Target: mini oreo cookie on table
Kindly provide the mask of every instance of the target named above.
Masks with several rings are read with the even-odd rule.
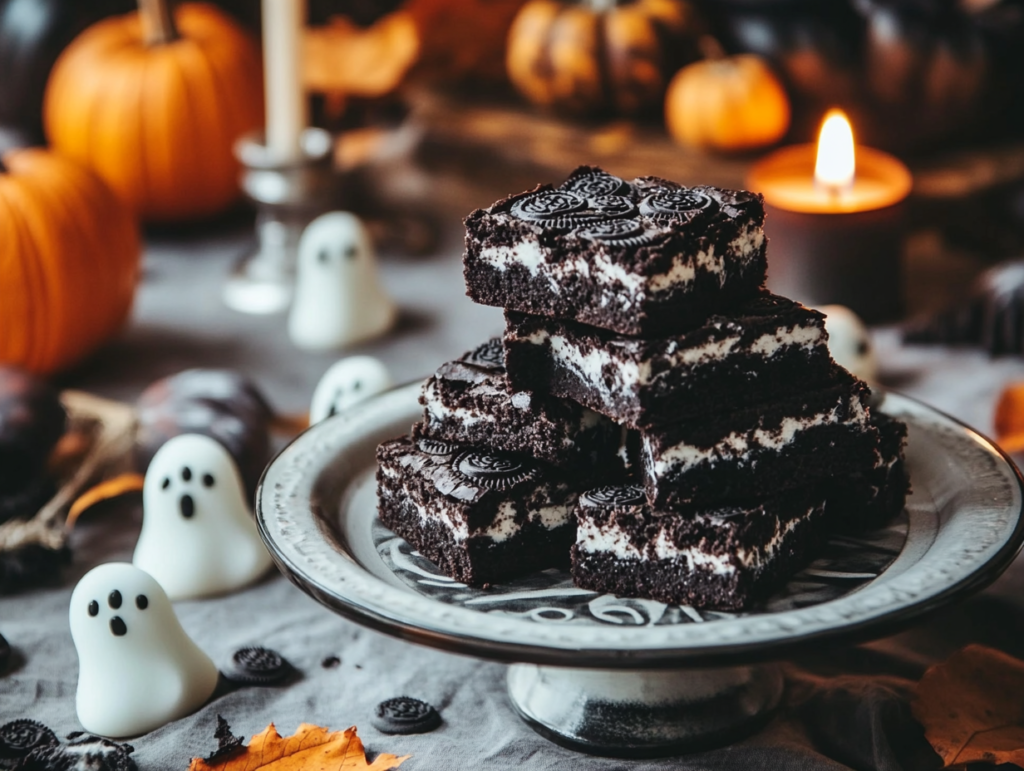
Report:
[[[222,674],[233,683],[256,686],[268,686],[280,684],[291,677],[296,671],[293,666],[276,651],[257,646],[241,648],[234,652],[228,665],[222,670]]]
[[[131,755],[134,751],[133,745],[114,742],[101,737],[79,732],[68,733],[66,744],[58,742],[37,746],[19,760],[15,767],[16,771],[139,771]]]
[[[383,733],[392,734],[413,734],[431,732],[441,725],[441,716],[433,706],[421,700],[406,696],[400,696],[383,701],[376,706],[371,722],[373,726]]]
[[[51,729],[41,723],[28,719],[18,719],[0,726],[0,761],[17,761],[24,757],[37,748],[59,744],[57,737]]]

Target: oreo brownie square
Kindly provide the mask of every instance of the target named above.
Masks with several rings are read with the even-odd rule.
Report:
[[[506,311],[506,364],[510,385],[517,390],[528,390],[568,398],[632,427],[643,428],[682,420],[688,416],[731,409],[739,405],[765,401],[828,381],[832,366],[822,314],[780,296],[762,292],[726,315],[714,315],[692,331],[658,338],[632,338],[576,323]]]
[[[424,420],[413,427],[414,437],[424,436],[463,444],[487,446],[496,450],[525,454],[561,469],[595,479],[623,468],[618,454],[622,430],[609,419],[571,401],[528,391],[510,392],[504,366],[504,354],[501,338],[494,338],[457,360],[444,364],[425,382],[419,401],[424,407]]]
[[[627,182],[597,168],[583,166],[574,171],[558,189],[545,184],[532,191],[509,197],[467,216],[464,272],[468,295],[476,302],[532,314],[569,319],[626,335],[655,336],[679,332],[755,294],[765,281],[764,199],[758,194],[703,186],[689,188],[652,176]]]
[[[567,565],[576,525],[572,513],[578,491],[563,476],[529,458],[482,448],[466,447],[435,439],[403,437],[380,444],[377,450],[378,513],[383,524],[405,539],[447,575],[468,585],[481,586],[543,569]]]
[[[879,437],[878,453],[873,466],[846,477],[833,480],[829,495],[828,512],[831,525],[850,532],[862,532],[884,526],[903,510],[911,485],[906,469],[904,451],[907,433],[907,426],[900,421],[872,408],[869,422],[877,430]]]
[[[822,479],[846,476],[874,467],[878,456],[878,432],[870,423],[867,402],[869,391],[866,385],[836,365],[830,383],[822,387],[733,411],[709,414],[671,425],[655,427],[642,432],[644,479],[649,503],[660,510],[714,501],[760,499],[788,489],[795,489]]]
[[[640,486],[600,487],[582,494],[576,507],[577,537],[572,550],[572,575],[576,586],[626,597],[648,598],[667,603],[723,610],[740,610],[770,594],[809,561],[823,538],[826,522],[824,497],[810,487],[754,503],[673,510],[657,510],[648,505]]]

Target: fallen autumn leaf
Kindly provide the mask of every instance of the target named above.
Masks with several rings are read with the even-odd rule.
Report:
[[[385,753],[379,754],[372,764],[367,762],[364,748],[354,726],[344,731],[330,732],[328,729],[303,723],[291,737],[281,737],[272,723],[262,732],[252,737],[250,743],[242,750],[232,753],[221,761],[210,762],[201,758],[193,758],[189,771],[277,771],[345,771],[351,769],[367,771],[386,771],[397,767],[410,756],[399,757]]]
[[[970,645],[927,671],[918,685],[912,706],[913,716],[924,726],[926,737],[946,767],[976,762],[1009,763],[1024,767],[1024,662],[993,649],[978,645]]]

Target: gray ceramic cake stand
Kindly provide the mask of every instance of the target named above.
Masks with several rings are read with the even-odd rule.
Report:
[[[879,637],[988,584],[1012,561],[1024,539],[1021,479],[1015,467],[997,448],[967,427],[909,398],[888,393],[880,409],[909,423],[907,458],[914,491],[904,512],[892,525],[860,537],[833,537],[823,555],[760,608],[747,614],[723,613],[601,594],[573,587],[567,572],[552,570],[480,591],[449,579],[376,520],[374,448],[380,441],[405,433],[420,414],[417,383],[387,393],[309,429],[280,454],[266,471],[257,495],[257,519],[263,537],[284,574],[325,606],[352,620],[403,639],[451,651],[508,662],[508,693],[517,713],[543,735],[560,744],[591,753],[632,757],[666,755],[734,739],[768,718],[782,695],[783,681],[776,661],[805,647]]]

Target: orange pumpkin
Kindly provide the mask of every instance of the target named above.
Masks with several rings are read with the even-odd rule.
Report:
[[[44,119],[49,141],[58,151],[95,169],[143,218],[152,221],[177,221],[213,215],[228,207],[239,195],[239,165],[233,154],[233,144],[240,135],[260,127],[263,121],[263,90],[259,46],[224,13],[211,5],[185,4],[177,7],[172,24],[162,1],[140,0],[140,13],[107,19],[87,29],[66,49],[53,69],[45,96]]]
[[[558,0],[529,0],[519,12],[509,32],[506,63],[509,78],[520,93],[535,104],[575,113],[613,112],[624,115],[634,115],[661,104],[667,82],[678,67],[697,58],[696,40],[701,27],[694,8],[685,0],[637,0],[628,3],[615,0],[591,0],[577,3]]]
[[[39,148],[6,153],[0,166],[0,363],[17,364],[33,372],[45,374],[68,367],[85,356],[119,329],[130,311],[138,272],[140,244],[134,215],[98,176],[79,164]]]
[[[785,90],[768,65],[756,55],[748,54],[699,62],[686,66],[675,75],[666,93],[665,108],[666,125],[671,135],[681,144],[728,152],[746,151],[773,144],[781,139],[788,129],[790,118],[790,104]]]

